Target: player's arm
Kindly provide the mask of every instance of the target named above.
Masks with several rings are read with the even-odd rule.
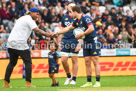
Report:
[[[73,25],[69,25],[71,26],[66,27],[61,31],[58,32],[58,34],[62,34],[66,33],[75,28]]]
[[[46,32],[38,28],[34,28],[33,31],[34,31],[38,34],[49,37],[57,37],[57,35],[53,33]]]
[[[59,42],[61,42],[63,37],[63,34],[59,35]],[[60,27],[60,31],[63,31],[64,27]]]
[[[87,29],[84,33],[77,35],[76,36],[77,39],[79,39],[85,35],[87,35],[93,32],[94,31],[94,27],[91,23],[91,25],[89,25]]]
[[[56,54],[56,62],[58,65],[59,61],[59,56],[60,55]]]
[[[87,30],[82,34],[87,35],[93,32],[94,31],[94,27],[91,23],[91,25],[89,25]]]

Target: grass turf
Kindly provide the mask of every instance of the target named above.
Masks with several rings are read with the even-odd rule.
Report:
[[[57,78],[57,81],[59,81],[60,85],[59,87],[50,87],[50,86],[52,83],[51,79],[47,78],[32,79],[32,84],[38,86],[35,88],[27,88],[23,87],[25,86],[25,80],[23,79],[12,79],[10,84],[11,84],[13,88],[2,88],[3,80],[0,80],[0,91],[136,91],[136,76],[118,76],[112,77],[112,76],[110,77],[101,77],[101,83],[102,87],[100,88],[91,88],[93,87],[85,88],[80,88],[80,86],[84,84],[85,82],[86,84],[86,77],[81,77],[77,78],[77,84],[75,85],[70,85],[64,86],[63,84],[66,78]],[[93,78],[93,84],[95,83],[95,79],[93,76],[92,80]]]

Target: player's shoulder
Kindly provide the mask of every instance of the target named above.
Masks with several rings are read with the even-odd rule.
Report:
[[[92,21],[91,17],[87,15],[83,15],[83,21],[88,22],[92,22]]]
[[[64,19],[69,17],[68,13],[67,15],[63,16],[62,18]]]
[[[91,17],[87,15],[84,14],[83,17],[84,19],[89,18],[91,19]]]

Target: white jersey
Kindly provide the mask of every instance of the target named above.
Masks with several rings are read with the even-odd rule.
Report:
[[[23,16],[16,21],[16,23],[11,32],[8,39],[7,48],[10,48],[18,50],[24,50],[29,49],[29,47],[27,43],[27,41],[31,33],[34,28],[38,27],[36,23],[32,18],[30,15],[27,15]]]

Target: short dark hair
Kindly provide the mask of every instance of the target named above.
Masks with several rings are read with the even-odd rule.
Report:
[[[72,7],[72,9],[73,13],[75,10],[77,13],[81,13],[81,9],[80,6],[76,6],[78,5]]]
[[[54,50],[57,51],[58,49],[58,44],[53,40],[51,40],[48,45],[49,50],[50,48],[50,44],[54,43],[52,44],[54,44],[56,49]]]

